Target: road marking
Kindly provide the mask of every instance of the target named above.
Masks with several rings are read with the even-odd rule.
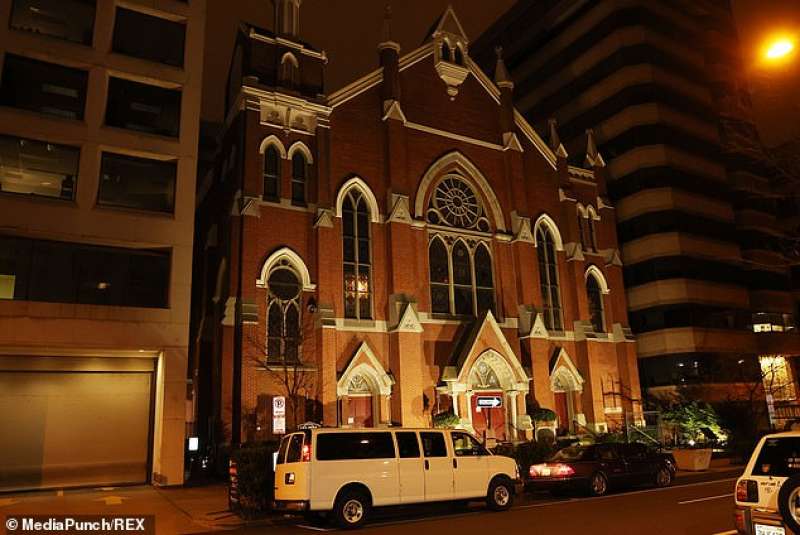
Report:
[[[681,501],[678,502],[679,505],[681,505],[701,502],[730,497],[734,495],[733,493],[728,493],[722,495],[712,496],[700,498]]]
[[[723,482],[735,481],[739,478],[737,477],[704,482],[691,483],[687,484],[656,488],[612,494],[597,497],[573,498],[567,500],[555,501],[537,504],[531,504],[515,507],[512,509],[519,509],[541,507],[569,503],[575,501],[580,501],[584,502],[588,501],[610,499],[624,497],[638,494],[667,491],[682,488],[692,487],[713,484]]]
[[[99,498],[92,500],[95,501],[101,501],[105,502],[105,505],[118,505],[122,504],[124,499],[128,499],[128,498],[117,496],[107,496]]]
[[[333,531],[333,529],[331,528],[327,528],[308,525],[302,524],[298,524],[297,527],[310,530],[327,532],[325,531]],[[373,525],[375,524],[370,524]]]
[[[739,532],[736,530],[729,530],[731,531],[719,532],[712,535],[735,535]]]

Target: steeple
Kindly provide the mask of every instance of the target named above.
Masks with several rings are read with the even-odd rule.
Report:
[[[291,37],[297,37],[299,33],[299,11],[302,0],[272,0],[275,8],[275,32],[278,36]]]
[[[558,133],[557,124],[557,120],[553,118],[548,119],[549,135],[548,144],[558,157],[566,159],[568,155]]]
[[[384,113],[388,112],[390,106],[399,106],[400,91],[399,72],[399,60],[400,44],[392,40],[391,31],[391,21],[392,13],[390,4],[386,3],[383,21],[382,40],[378,47],[380,63],[383,68],[383,75],[382,98],[384,105]]]
[[[505,65],[502,54],[503,50],[501,46],[496,46],[495,51],[497,58],[495,72],[495,84],[500,88],[508,87],[509,89],[513,89],[514,85]]]
[[[597,148],[593,129],[586,129],[587,141],[587,147],[585,160],[585,164],[590,167],[605,167],[605,162]]]

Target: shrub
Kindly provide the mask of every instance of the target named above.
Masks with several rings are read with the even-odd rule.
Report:
[[[264,442],[248,443],[237,449],[231,450],[230,457],[237,469],[239,501],[238,506],[239,514],[244,517],[251,517],[270,510],[274,494],[274,474],[272,461],[273,453],[278,450],[279,442]]]
[[[692,445],[697,442],[704,443],[710,440],[721,440],[727,435],[722,428],[720,418],[712,406],[707,403],[695,401],[691,401],[675,405],[663,413],[663,420],[676,426],[680,434],[680,442]]]
[[[451,411],[443,412],[437,414],[432,417],[433,427],[438,428],[453,428],[460,422],[460,418]]]
[[[535,421],[540,422],[554,422],[557,418],[556,414],[553,410],[545,408],[539,407],[535,408],[531,414],[531,418]]]

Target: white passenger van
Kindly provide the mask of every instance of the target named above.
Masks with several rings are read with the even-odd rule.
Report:
[[[277,454],[275,477],[275,509],[320,512],[331,511],[337,523],[344,528],[356,528],[366,520],[372,507],[452,500],[485,499],[491,510],[505,510],[511,506],[519,477],[517,465],[512,458],[493,455],[466,431],[429,429],[330,429],[320,428],[293,433],[284,437]]]

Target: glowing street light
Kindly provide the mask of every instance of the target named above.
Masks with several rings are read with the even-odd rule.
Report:
[[[768,60],[776,60],[784,58],[792,52],[795,46],[794,42],[788,38],[780,38],[770,43],[766,49],[765,56]]]

